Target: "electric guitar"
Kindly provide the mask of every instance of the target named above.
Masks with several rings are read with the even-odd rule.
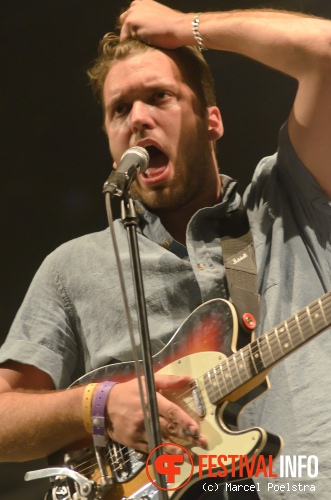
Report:
[[[211,300],[198,307],[186,320],[163,349],[153,357],[155,372],[175,375],[190,374],[195,381],[183,389],[167,391],[166,396],[180,406],[199,423],[201,433],[206,436],[208,444],[207,450],[192,445],[186,441],[174,439],[176,443],[183,445],[195,457],[201,454],[246,456],[250,459],[259,455],[276,458],[282,447],[282,439],[258,427],[241,430],[237,429],[237,417],[244,406],[269,388],[267,372],[285,357],[331,325],[331,291],[273,329],[238,350],[238,320],[235,309],[231,303],[222,299]],[[150,498],[157,499],[157,489],[148,478],[146,467],[147,455],[113,442],[103,449],[95,449],[92,442],[81,444],[61,455],[60,461],[53,455],[53,467],[39,471],[27,472],[25,480],[52,476],[53,486],[51,498],[57,500],[98,499],[113,500]],[[93,381],[109,380],[124,382],[135,377],[135,366],[133,362],[112,364],[93,371],[78,379],[73,385],[85,385]],[[194,465],[193,475],[188,483],[183,485],[192,474],[192,466],[184,463],[173,487],[179,489],[167,492],[172,500],[184,498],[194,484],[202,479],[198,474],[198,466]],[[231,472],[233,465],[233,459],[224,464]],[[234,466],[239,467],[239,459]],[[154,475],[150,467],[149,474]]]

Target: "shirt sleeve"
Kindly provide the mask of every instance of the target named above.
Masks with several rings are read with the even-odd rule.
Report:
[[[281,189],[290,201],[294,212],[300,213],[302,212],[307,219],[313,217],[312,212],[321,212],[330,217],[331,211],[331,203],[323,192],[317,181],[298,157],[291,143],[288,131],[288,123],[286,122],[280,129],[278,141],[278,151],[273,155],[262,159],[257,166],[251,183],[246,190],[243,197],[244,203],[248,209],[252,209],[269,201],[276,207],[280,198],[279,191]]]
[[[51,376],[57,389],[69,386],[77,369],[79,357],[79,345],[77,334],[75,312],[67,293],[63,278],[56,269],[56,263],[50,254],[45,260],[37,272],[31,284],[23,302],[15,318],[7,338],[0,349],[0,363],[10,359],[18,362],[35,366]]]

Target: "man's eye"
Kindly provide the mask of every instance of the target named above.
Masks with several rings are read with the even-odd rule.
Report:
[[[167,98],[169,95],[169,93],[165,91],[159,91],[155,93],[155,98],[159,100],[161,100]]]
[[[115,106],[113,111],[114,113],[114,115],[125,115],[128,111],[129,106],[126,104],[122,103]]]

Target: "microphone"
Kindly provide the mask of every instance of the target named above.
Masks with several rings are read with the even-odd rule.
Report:
[[[122,156],[117,169],[114,169],[105,183],[103,187],[103,193],[109,192],[111,196],[122,196],[123,192],[128,188],[135,177],[138,171],[144,172],[148,168],[149,162],[149,155],[146,149],[138,146],[134,146],[126,150]]]

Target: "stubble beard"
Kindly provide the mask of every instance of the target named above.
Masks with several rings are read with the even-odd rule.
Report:
[[[188,179],[183,180],[180,176],[180,174],[176,174],[170,186],[155,188],[148,192],[143,193],[136,189],[135,182],[131,187],[131,194],[133,198],[139,201],[151,212],[179,210],[197,196],[200,190],[200,184],[197,180],[197,176],[193,177],[188,176]]]
[[[139,201],[150,211],[155,213],[165,211],[169,212],[179,210],[195,200],[203,190],[204,170],[211,161],[211,156],[210,143],[206,140],[202,142],[203,147],[199,143],[199,150],[196,148],[182,159],[181,163],[175,166],[175,175],[170,185],[166,186],[157,186],[148,191],[144,192],[138,188],[135,181],[131,187],[131,194],[133,198]]]

